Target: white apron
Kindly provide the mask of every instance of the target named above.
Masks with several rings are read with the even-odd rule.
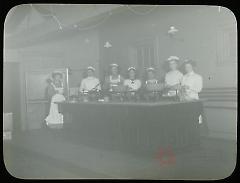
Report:
[[[112,79],[112,77],[110,74],[109,79],[110,83],[110,87],[109,91],[113,91],[113,87],[115,86],[119,86],[118,85],[121,81],[121,77],[119,74],[117,79]]]
[[[58,104],[54,103],[57,102],[61,102],[65,101],[65,97],[61,94],[57,94],[59,93],[56,94],[52,97],[51,102],[49,114],[46,118],[45,120],[48,127],[49,126],[51,128],[56,128],[54,127],[59,128],[59,127],[61,128],[63,124],[63,116],[60,112],[59,114],[58,108]]]

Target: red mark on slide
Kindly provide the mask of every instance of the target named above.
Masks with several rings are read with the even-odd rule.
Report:
[[[158,159],[161,165],[171,165],[176,163],[176,158],[172,150],[173,149],[169,147],[167,148],[160,148],[157,155],[157,159]]]

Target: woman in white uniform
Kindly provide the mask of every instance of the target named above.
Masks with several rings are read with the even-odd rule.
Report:
[[[180,100],[186,101],[190,101],[199,100],[199,95],[198,95],[201,91],[203,87],[203,81],[202,76],[194,72],[194,68],[196,65],[196,63],[191,60],[187,60],[182,64],[184,64],[184,68],[186,72],[186,73],[183,77],[181,83],[181,88],[179,93],[180,95]],[[203,120],[204,116],[204,114],[199,116],[199,124],[203,123],[204,122],[206,129],[207,127],[207,125],[205,120]]]
[[[190,60],[186,60],[184,63],[184,68],[186,72],[186,73],[183,77],[181,83],[181,98],[184,100],[198,100],[199,98],[199,92],[201,92],[203,85],[203,81],[202,76],[194,72],[195,62],[194,62]]]
[[[151,67],[147,68],[147,79],[145,83],[145,87],[144,87],[145,89],[144,98],[148,101],[152,99],[152,100],[156,100],[159,99],[159,92],[163,89],[159,86],[161,86],[158,80],[156,79],[155,74],[155,69]]]
[[[110,65],[111,69],[110,71],[110,75],[106,78],[105,79],[105,83],[107,86],[109,90],[110,91],[114,91],[114,87],[116,87],[122,85],[124,81],[124,79],[119,72],[119,68],[118,64],[113,63],[113,64]]]
[[[139,94],[138,92],[141,87],[141,80],[137,79],[136,76],[136,68],[134,67],[130,67],[129,66],[128,71],[129,78],[124,80],[124,86],[126,86],[126,96],[128,100],[138,100],[139,98]]]
[[[119,65],[114,63],[110,65],[111,69],[110,71],[110,75],[109,76],[105,78],[104,88],[106,89],[107,93],[110,93],[110,95],[114,101],[115,100],[122,99],[122,94],[124,90],[123,86],[124,78],[120,75],[119,70]]]
[[[81,83],[79,90],[81,93],[88,92],[94,90],[101,90],[100,82],[99,79],[94,76],[95,70],[95,68],[91,66],[87,67],[87,77],[82,80]]]
[[[81,83],[79,90],[80,94],[83,96],[84,100],[85,101],[89,99],[92,100],[96,100],[97,98],[98,93],[101,89],[100,83],[99,79],[94,76],[95,68],[91,66],[90,66],[88,67],[87,68],[87,77],[82,80]]]
[[[167,90],[166,96],[176,96],[179,88],[180,87],[180,83],[182,79],[183,75],[178,69],[178,65],[179,59],[177,56],[171,56],[167,59],[169,66],[169,72],[166,73],[165,78],[165,87]]]
[[[147,67],[147,79],[145,83],[146,85],[151,84],[158,84],[158,81],[155,76],[155,69],[153,67],[149,67],[148,69]]]

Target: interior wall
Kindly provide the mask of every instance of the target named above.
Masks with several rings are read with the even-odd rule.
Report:
[[[151,39],[155,40],[157,67],[159,77],[164,77],[165,71],[163,68],[163,64],[170,55],[175,55],[180,57],[181,61],[190,58],[197,62],[196,72],[203,76],[203,88],[220,88],[216,93],[212,92],[213,98],[208,102],[204,102],[204,104],[214,106],[204,108],[210,137],[236,140],[236,128],[237,124],[236,103],[237,99],[235,94],[230,102],[232,107],[228,107],[228,98],[232,91],[228,92],[220,90],[222,88],[231,87],[235,92],[237,85],[237,32],[236,20],[234,14],[229,10],[225,8],[212,7],[198,8],[183,8],[170,7],[165,9],[160,9],[147,15],[137,15],[130,11],[126,11],[120,15],[115,15],[100,31],[100,64],[101,70],[106,69],[110,62],[117,62],[125,71],[132,61],[129,55],[129,49],[133,43],[146,39]],[[166,34],[170,26],[175,26],[179,31],[173,39]],[[226,34],[232,34],[232,39],[228,43],[221,42]],[[234,49],[232,53],[235,54],[230,57],[224,57],[227,49]],[[105,41],[110,41],[112,47],[107,49],[103,47]],[[215,97],[221,93],[225,94],[217,99]]]
[[[21,110],[20,99],[20,92],[19,94],[20,86],[20,74],[19,63],[13,62],[6,62],[8,63],[4,63],[4,65],[3,72],[4,70],[3,77],[3,113],[12,113],[13,127],[14,132],[17,131],[19,131],[21,127],[20,118],[21,120],[21,113],[20,108]]]
[[[157,8],[150,13],[145,15],[138,15],[133,12],[126,9],[117,13],[113,13],[104,24],[94,31],[76,32],[78,31],[67,31],[62,33],[56,28],[56,37],[51,41],[46,41],[52,39],[52,35],[46,35],[45,38],[39,39],[39,43],[13,49],[7,49],[4,61],[15,60],[34,60],[36,56],[42,62],[41,57],[56,59],[59,58],[62,67],[82,68],[88,65],[92,65],[98,68],[98,63],[100,63],[100,67],[97,71],[105,71],[110,62],[117,62],[125,71],[131,62],[130,49],[131,45],[138,41],[151,38],[155,41],[156,52],[157,68],[161,76],[164,76],[163,63],[170,55],[177,55],[182,59],[191,58],[197,62],[197,71],[203,76],[204,82],[204,87],[232,87],[236,86],[237,71],[236,67],[237,59],[235,56],[234,61],[225,60],[223,65],[218,64],[220,51],[217,46],[218,42],[217,38],[219,30],[223,30],[226,27],[230,27],[229,29],[236,31],[236,19],[231,11],[223,7],[220,13],[217,7],[211,7],[199,8],[198,6],[192,7],[177,7],[171,6]],[[171,39],[167,34],[168,28],[173,25],[179,29],[176,38]],[[48,59],[45,64],[40,64],[34,63],[36,68],[47,67],[51,67],[51,63]],[[114,46],[111,48],[104,48],[103,46],[107,40]],[[48,29],[45,27],[41,27],[42,30]]]
[[[97,32],[89,32],[82,35],[79,31],[79,35],[75,35],[67,38],[61,37],[57,40],[52,42],[46,43],[35,44],[27,47],[22,47],[14,49],[5,49],[4,59],[5,63],[13,60],[22,63],[29,62],[33,65],[32,67],[36,69],[52,67],[57,67],[50,64],[48,59],[54,58],[59,58],[59,60],[63,60],[61,65],[62,67],[79,68],[84,68],[90,64],[96,67],[98,67],[99,52],[98,47],[98,36]],[[40,62],[33,62],[37,59]],[[87,43],[86,39],[90,40]],[[44,61],[47,64],[43,64]]]
[[[29,43],[23,46],[5,49],[4,52],[4,62],[20,62],[21,86],[21,91],[22,128],[26,128],[26,111],[25,80],[24,75],[26,71],[50,68],[61,68],[68,67],[74,69],[82,69],[89,65],[94,65],[97,69],[97,75],[101,75],[102,78],[110,63],[115,62],[119,64],[124,71],[132,62],[130,51],[131,46],[138,41],[146,39],[150,39],[154,40],[156,51],[156,58],[157,68],[161,76],[164,76],[163,62],[171,55],[175,55],[179,56],[181,60],[188,58],[194,59],[197,63],[196,72],[202,75],[204,80],[204,88],[227,87],[236,87],[237,79],[237,57],[231,57],[233,60],[224,60],[224,63],[220,64],[221,54],[228,46],[218,48],[218,35],[219,31],[227,32],[231,31],[235,32],[234,36],[235,40],[237,39],[236,30],[236,20],[233,14],[230,10],[223,8],[219,11],[218,7],[201,8],[197,7],[167,7],[157,8],[150,13],[145,15],[138,15],[126,9],[117,13],[113,13],[107,21],[96,29],[83,32],[69,31],[60,33],[56,26],[56,35],[52,38],[53,34],[47,35],[43,38],[39,37],[39,42]],[[219,133],[224,134],[224,130],[229,134],[235,134],[234,128],[236,123],[235,111],[225,111],[227,118],[215,118],[222,110],[209,111],[207,108],[207,113],[210,120],[210,128],[219,130]],[[170,26],[175,26],[179,31],[173,39],[168,36],[167,32]],[[104,47],[105,41],[109,41],[113,47],[109,48]],[[41,30],[46,32],[47,27],[42,26]],[[230,122],[231,129],[228,127]]]
[[[236,87],[236,81],[237,75],[236,68],[237,58],[233,57],[234,61],[225,61],[226,63],[222,65],[218,65],[218,56],[222,50],[217,49],[217,39],[218,31],[230,26],[230,29],[236,31],[236,20],[232,12],[224,7],[219,13],[218,7],[192,8],[168,7],[170,8],[156,10],[147,15],[137,15],[130,11],[126,11],[120,15],[117,15],[108,22],[100,31],[100,57],[102,68],[106,68],[110,62],[118,62],[125,70],[131,61],[128,55],[128,49],[132,43],[145,38],[154,38],[157,42],[157,59],[159,72],[163,72],[162,65],[165,60],[171,55],[177,55],[182,60],[190,58],[197,62],[196,72],[200,73],[203,77],[204,81],[204,87]],[[168,28],[173,25],[179,30],[176,37],[171,39],[167,34]],[[113,47],[108,49],[102,47],[106,41],[110,41]],[[233,41],[231,44],[235,44]]]
[[[65,38],[60,39],[53,42],[32,45],[28,47],[17,48],[13,49],[4,49],[4,62],[16,62],[20,63],[21,100],[22,128],[23,130],[29,128],[27,127],[26,104],[26,88],[25,76],[26,72],[31,71],[48,69],[55,68],[69,68],[75,70],[83,70],[89,65],[96,67],[96,74],[98,75],[99,71],[98,66],[99,61],[98,39],[98,35],[96,31],[89,31],[84,34],[74,35],[73,37]],[[80,83],[82,78],[74,78],[78,81],[73,82],[76,86],[71,87],[78,87],[79,83]],[[89,41],[85,42],[87,38]]]

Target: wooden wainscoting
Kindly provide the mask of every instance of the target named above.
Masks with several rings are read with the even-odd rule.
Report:
[[[230,88],[206,88],[201,92],[200,97],[200,98],[204,100],[203,104],[204,106],[204,110],[205,120],[206,120],[209,132],[209,137],[228,139],[232,140],[236,140],[237,128],[237,88],[233,88],[228,87]]]
[[[48,106],[48,101],[42,100],[38,100],[34,101],[28,101],[27,104],[27,116],[27,129],[30,130],[34,129],[38,129],[42,128],[44,123],[45,123],[45,119],[48,114],[48,110],[47,112]]]
[[[206,108],[225,109],[232,110],[236,110],[237,108],[237,88],[233,87],[225,87],[221,88],[205,88],[200,94],[200,98],[206,100],[204,103],[204,107]]]

